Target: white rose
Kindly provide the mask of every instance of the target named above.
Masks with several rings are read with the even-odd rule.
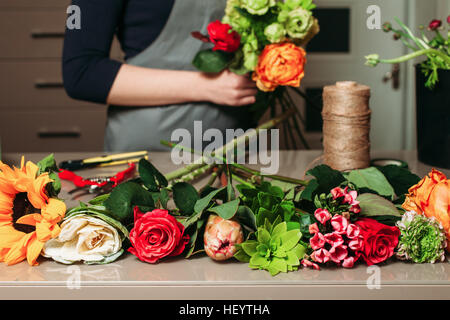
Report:
[[[61,231],[58,237],[47,241],[41,254],[46,257],[62,263],[69,264],[79,261],[83,261],[87,263],[107,263],[113,261],[122,254],[122,240],[117,230],[109,224],[98,218],[84,214],[80,214],[66,219],[61,225]]]

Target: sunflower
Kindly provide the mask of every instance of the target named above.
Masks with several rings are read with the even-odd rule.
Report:
[[[58,224],[65,215],[66,207],[64,203],[57,199],[48,197],[46,190],[47,183],[52,182],[47,173],[38,175],[39,167],[29,161],[24,166],[24,159],[22,156],[21,168],[11,168],[0,161],[0,262],[5,262],[8,266],[21,262],[26,258],[30,265],[38,265],[36,261],[46,241],[58,236],[60,231]]]

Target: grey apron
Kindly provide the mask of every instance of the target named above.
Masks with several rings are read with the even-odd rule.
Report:
[[[105,136],[104,151],[168,150],[159,143],[163,139],[169,141],[174,130],[180,128],[188,129],[193,140],[194,121],[202,121],[203,132],[210,128],[216,128],[225,133],[225,129],[243,128],[244,130],[251,126],[246,107],[234,107],[218,106],[207,102],[150,107],[129,107],[109,106],[108,111],[108,118]],[[205,34],[207,26],[210,22],[221,18],[224,14],[226,0],[176,0],[167,23],[158,38],[146,49],[136,56],[128,60],[126,64],[150,68],[178,70],[196,70],[192,65],[192,61],[196,53],[205,47],[204,43],[190,36],[191,31],[200,31]]]

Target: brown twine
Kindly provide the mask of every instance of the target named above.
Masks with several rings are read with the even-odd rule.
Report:
[[[323,157],[324,163],[336,170],[344,171],[349,170],[366,168],[370,166],[370,120],[371,112],[369,108],[370,88],[351,81],[338,82],[333,86],[325,86],[323,93],[323,109],[322,113],[323,123],[323,139],[324,153]]]

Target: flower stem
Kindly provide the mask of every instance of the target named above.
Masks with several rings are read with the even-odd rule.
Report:
[[[450,57],[442,52],[438,50],[434,49],[424,49],[393,59],[380,59],[379,62],[382,63],[392,64],[404,62],[418,57],[423,55],[434,54],[442,58],[446,63],[450,65]]]

